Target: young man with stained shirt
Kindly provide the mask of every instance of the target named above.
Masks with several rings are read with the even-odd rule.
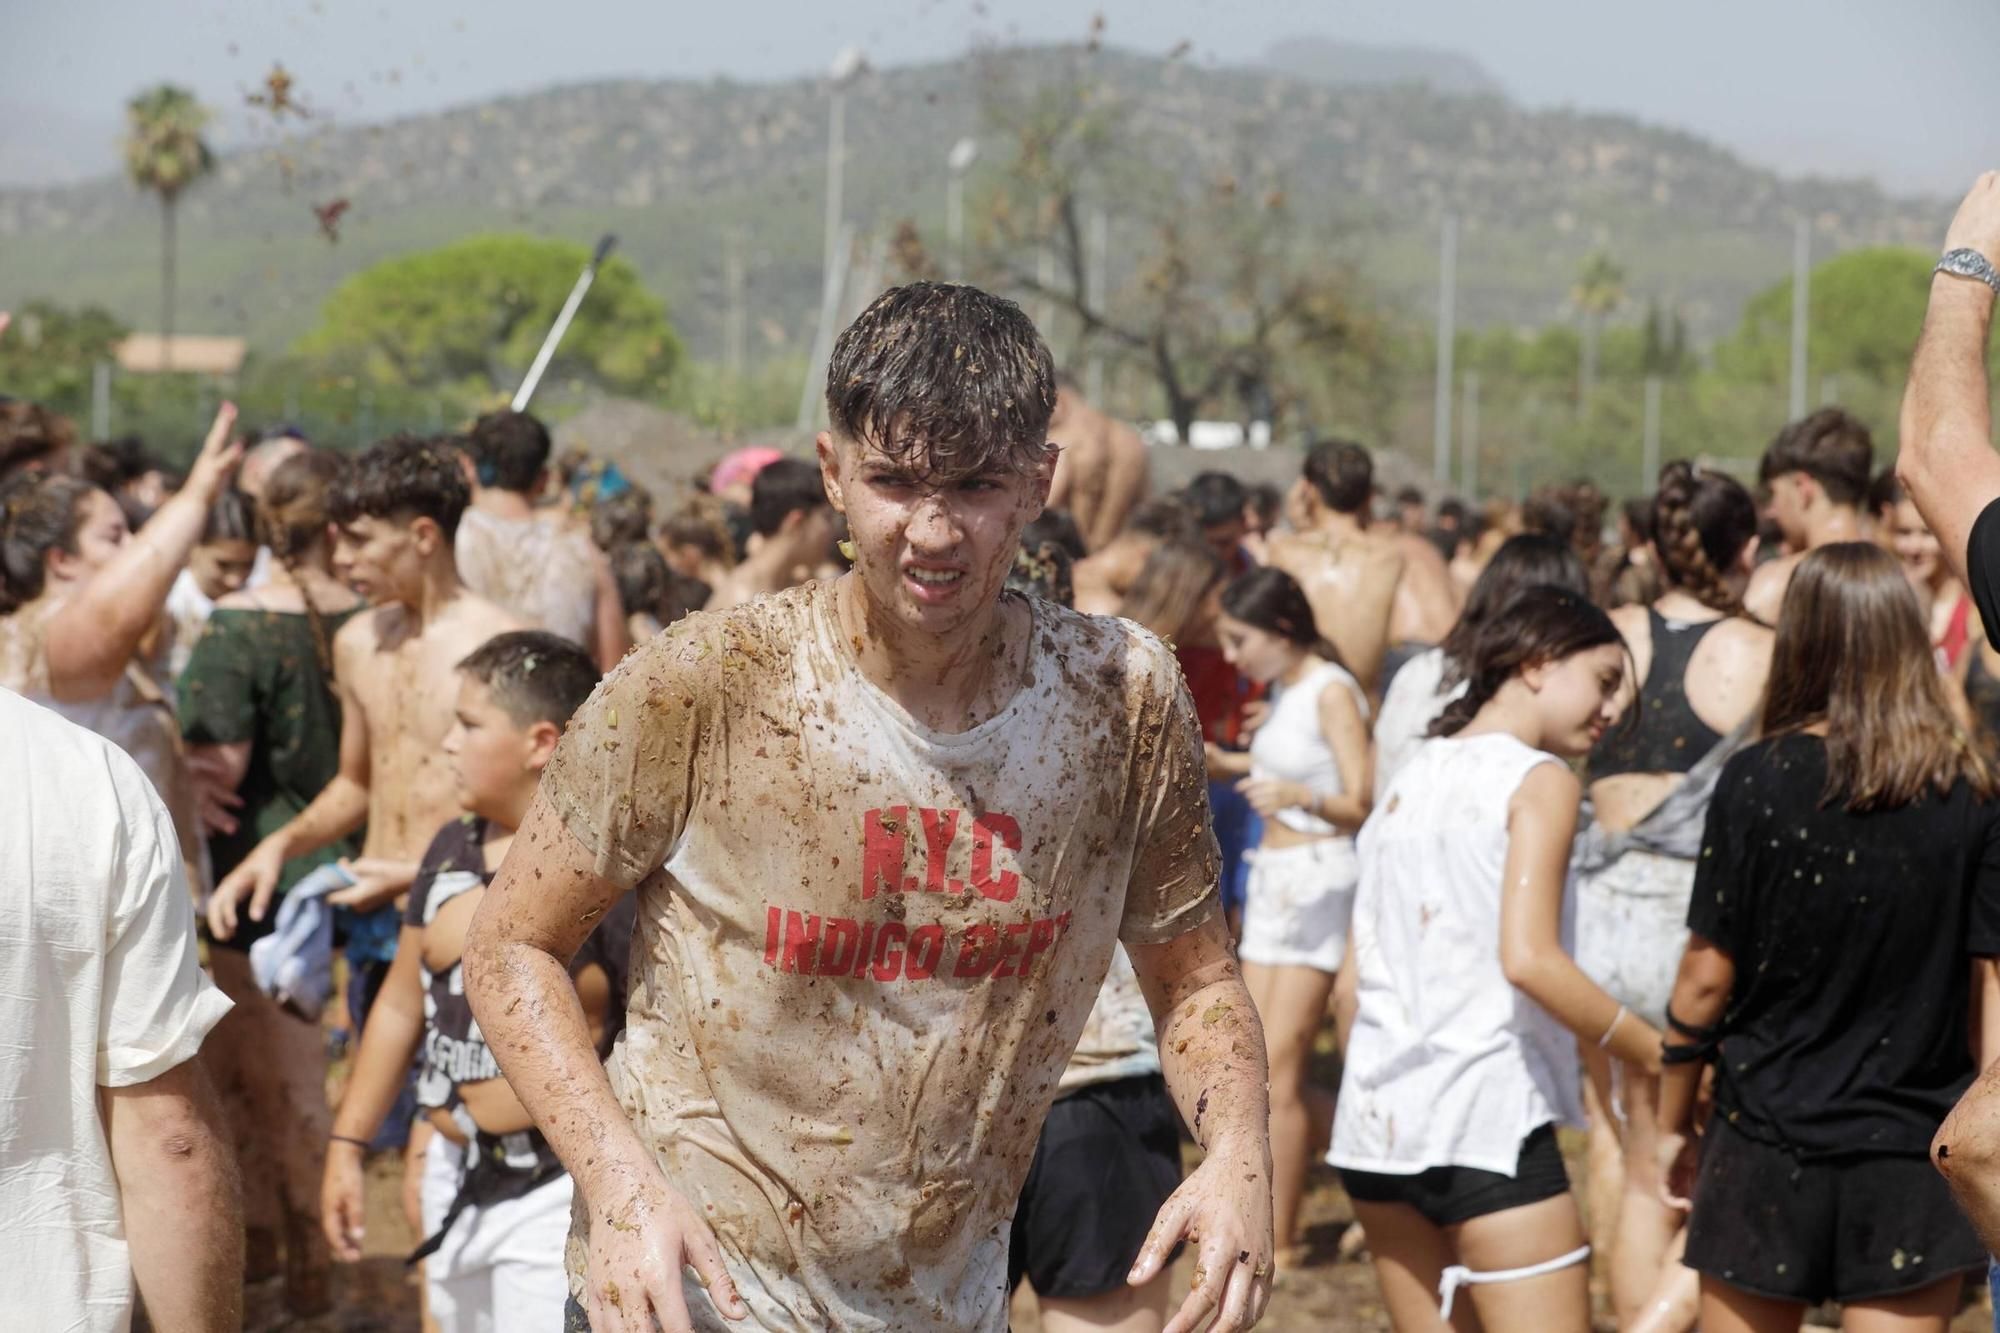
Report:
[[[1766,496],[1766,515],[1784,536],[1787,553],[1758,567],[1744,595],[1744,609],[1765,625],[1775,625],[1794,569],[1808,552],[1826,544],[1869,539],[1865,503],[1873,471],[1873,440],[1865,424],[1840,408],[1826,407],[1786,426],[1768,447],[1759,465],[1759,483]]]
[[[502,1069],[577,1181],[569,1326],[605,1333],[748,1327],[1004,1330],[1008,1322],[1007,1223],[1063,1070],[1121,940],[1155,1018],[1166,1082],[1207,1157],[1160,1211],[1130,1280],[1151,1280],[1179,1240],[1193,1238],[1193,1288],[1168,1330],[1254,1324],[1269,1293],[1271,1195],[1262,1035],[1219,917],[1197,724],[1170,650],[1136,626],[1002,593],[1023,528],[1046,501],[1053,376],[1048,350],[1018,307],[969,287],[920,283],[886,292],[838,340],[828,375],[831,430],[816,441],[828,496],[847,519],[856,561],[848,575],[682,622],[626,659],[574,719],[467,941],[466,993]],[[629,1025],[607,1070],[598,1066],[564,963],[603,911],[632,888],[640,892]]]
[[[616,662],[631,645],[607,560],[586,533],[539,507],[549,486],[551,441],[544,423],[528,413],[501,410],[478,417],[462,443],[472,494],[453,540],[459,573],[467,589],[532,623],[590,650],[602,670]]]

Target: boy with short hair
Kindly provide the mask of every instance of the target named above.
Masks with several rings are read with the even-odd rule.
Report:
[[[1777,435],[1760,460],[1759,483],[1765,497],[1765,513],[1783,535],[1788,552],[1758,567],[1744,595],[1744,609],[1763,624],[1775,626],[1793,571],[1808,552],[1826,544],[1866,539],[1867,523],[1863,508],[1873,468],[1873,439],[1865,424],[1841,408],[1827,407],[1789,424]]]
[[[392,1107],[413,1057],[419,1058],[418,1104],[436,1130],[427,1147],[422,1202],[427,1308],[441,1331],[557,1328],[567,1292],[562,1260],[572,1192],[569,1180],[498,1069],[463,998],[459,961],[473,910],[511,842],[569,717],[594,688],[599,675],[588,655],[568,639],[540,630],[499,634],[459,663],[455,721],[443,744],[464,814],[444,824],[427,849],[404,912],[396,955],[363,1035],[352,1078],[334,1123],[322,1190],[322,1221],[335,1254],[348,1263],[360,1259],[364,1214],[362,1168],[366,1147]],[[603,918],[570,966],[602,1056],[622,1023],[624,982],[634,900],[630,898]]]
[[[811,577],[811,571],[824,560],[834,534],[834,516],[824,489],[819,467],[802,459],[782,458],[763,467],[752,482],[750,510],[752,541],[749,552],[716,586],[706,609],[724,609],[793,586]]]

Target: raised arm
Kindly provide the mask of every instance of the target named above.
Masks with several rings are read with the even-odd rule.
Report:
[[[1902,406],[1897,474],[1942,545],[1944,556],[1955,574],[1970,587],[1980,586],[1977,575],[1968,578],[1967,553],[1972,529],[1981,512],[2000,495],[2000,460],[1992,449],[1986,353],[1996,298],[1993,290],[1978,280],[1941,274],[1933,276],[1929,305]],[[2000,265],[2000,172],[1982,174],[1962,203],[1946,236],[1946,249],[1970,248]]]
[[[1508,982],[1539,1004],[1580,1039],[1597,1043],[1616,1057],[1653,1073],[1661,1067],[1661,1034],[1609,996],[1580,969],[1561,944],[1560,921],[1581,791],[1577,778],[1564,766],[1539,763],[1526,777],[1511,802],[1501,901],[1500,959]]]
[[[100,1090],[106,1135],[119,1188],[124,1225],[135,1282],[154,1327],[179,1333],[221,1333],[242,1328],[243,1219],[235,1155],[217,1097],[197,1059],[189,1059],[144,1083]]]
[[[1266,1051],[1260,1020],[1241,976],[1222,917],[1217,913],[1194,930],[1161,944],[1126,944],[1134,969],[1155,1019],[1165,1080],[1186,1124],[1205,1151],[1204,1160],[1161,1209],[1129,1278],[1141,1286],[1160,1271],[1176,1244],[1186,1237],[1198,1246],[1190,1293],[1164,1330],[1173,1333],[1206,1326],[1227,1333],[1256,1324],[1268,1302],[1274,1249]]]
[[[210,510],[241,456],[241,445],[230,441],[237,413],[233,403],[223,403],[181,490],[157,509],[142,531],[132,536],[115,556],[58,609],[48,622],[47,652],[51,695],[62,701],[99,699],[113,688],[158,618],[169,591],[201,535]]]

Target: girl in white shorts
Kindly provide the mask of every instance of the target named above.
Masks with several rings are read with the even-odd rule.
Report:
[[[1312,1149],[1304,1069],[1344,952],[1357,872],[1352,835],[1367,815],[1372,787],[1366,699],[1354,678],[1340,665],[1337,652],[1320,634],[1301,586],[1282,571],[1264,567],[1244,576],[1224,590],[1219,632],[1225,656],[1246,678],[1272,688],[1271,710],[1252,741],[1240,790],[1264,821],[1263,840],[1252,857],[1239,958],[1264,1025],[1269,1061],[1277,1254],[1280,1266],[1296,1261],[1297,1212]],[[1320,1123],[1330,1124],[1330,1104]]]

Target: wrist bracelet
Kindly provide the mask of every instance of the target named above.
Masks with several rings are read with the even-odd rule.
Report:
[[[1706,1062],[1711,1053],[1711,1045],[1704,1043],[1669,1043],[1663,1043],[1661,1057],[1662,1065],[1668,1067]]]
[[[372,1145],[366,1140],[336,1133],[329,1133],[329,1142],[345,1143],[361,1148],[365,1153]]]
[[[1701,1027],[1689,1024],[1677,1018],[1669,1007],[1665,1013],[1667,1025],[1673,1032],[1698,1042],[1713,1042],[1718,1035],[1719,1025]]]
[[[1628,1015],[1629,1011],[1627,1006],[1621,1003],[1616,1014],[1598,1042],[1600,1049],[1607,1049],[1613,1035],[1621,1023]]]

